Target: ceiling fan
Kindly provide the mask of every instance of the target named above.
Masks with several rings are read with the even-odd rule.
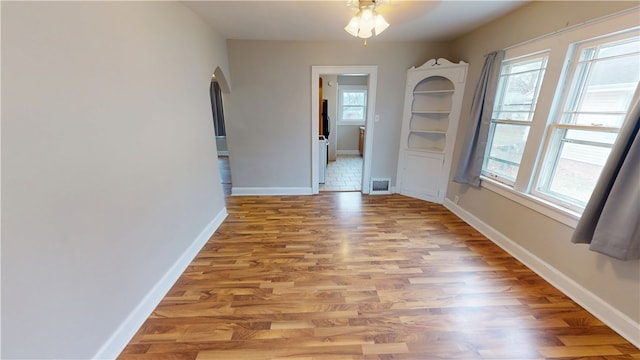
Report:
[[[377,12],[376,9],[384,0],[348,0],[347,5],[348,6],[358,9],[358,12],[352,17],[350,21],[344,29],[353,36],[365,39],[370,38],[373,34],[378,35],[388,28],[389,24],[382,15]]]

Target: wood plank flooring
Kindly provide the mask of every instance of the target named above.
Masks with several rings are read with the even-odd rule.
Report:
[[[315,196],[261,197],[231,197],[227,199],[228,217],[134,337],[119,358],[123,360],[158,359],[248,359],[287,359],[291,360],[336,359],[640,359],[640,351],[542,279],[442,206],[398,195],[367,196],[356,193],[325,193]]]

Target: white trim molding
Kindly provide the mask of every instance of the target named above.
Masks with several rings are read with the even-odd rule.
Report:
[[[640,324],[618,310],[598,296],[585,288],[572,279],[515,242],[461,207],[446,197],[444,206],[504,250],[580,305],[637,347],[640,347]]]
[[[135,334],[175,283],[202,248],[222,223],[227,216],[226,208],[223,208],[216,216],[201,232],[192,243],[144,297],[138,305],[130,312],[128,316],[101,347],[93,358],[96,359],[115,359],[122,351],[131,340]]]
[[[232,187],[232,196],[258,196],[281,195],[312,195],[312,189],[305,187]]]
[[[337,155],[360,155],[360,154],[359,150],[338,150],[336,151]]]

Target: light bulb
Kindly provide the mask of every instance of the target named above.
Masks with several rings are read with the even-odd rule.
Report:
[[[353,17],[352,18],[348,24],[344,29],[351,35],[355,37],[358,37],[359,19],[357,15]]]
[[[375,31],[376,35],[378,35],[386,29],[389,25],[383,17],[382,15],[376,13],[375,18]]]

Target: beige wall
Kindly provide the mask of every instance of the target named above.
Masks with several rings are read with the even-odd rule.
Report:
[[[128,316],[145,319],[144,307],[163,295],[157,286],[182,270],[172,267],[201,239],[207,240],[212,222],[226,211],[218,171],[208,88],[212,73],[218,67],[228,74],[225,42],[187,8],[176,2],[2,2],[2,359],[90,359],[98,355],[114,357],[139,325]]]
[[[577,287],[586,289],[608,305],[636,324],[640,323],[640,270],[638,261],[620,261],[589,251],[587,246],[570,244],[572,228],[484,188],[477,189],[450,182],[447,196],[448,200],[459,196],[459,206],[520,246],[526,251],[550,265],[562,275],[575,282]],[[470,63],[469,73],[462,113],[469,114],[471,101],[483,62],[484,55],[490,51],[497,50],[543,35],[636,5],[638,2],[564,2],[547,1],[531,3],[453,42],[451,47],[454,57]],[[468,119],[463,116],[458,133],[458,139],[464,139]],[[454,159],[458,158],[462,141],[458,141]]]
[[[338,151],[346,151],[353,152],[359,150],[359,125],[338,125],[338,140],[337,138],[338,146]]]
[[[338,42],[249,41],[228,40],[229,58],[233,80],[233,90],[225,104],[228,137],[234,187],[269,188],[311,188],[310,110],[311,104],[311,65],[378,65],[378,75],[376,111],[380,116],[380,122],[375,124],[373,147],[372,177],[389,177],[395,180],[406,72],[409,67],[421,64],[433,57],[448,57],[448,48],[441,44],[417,43],[390,43],[371,41],[365,48],[360,40]]]

